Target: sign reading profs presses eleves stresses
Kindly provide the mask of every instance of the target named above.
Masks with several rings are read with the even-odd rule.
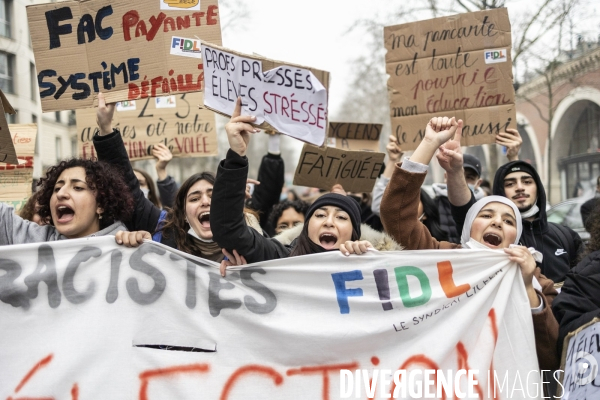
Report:
[[[424,136],[426,123],[433,117],[440,116],[455,117],[464,121],[462,144],[469,146],[495,142],[495,135],[509,127],[516,128],[516,113],[511,56],[511,30],[506,7],[445,17],[388,27],[383,30],[386,49],[386,69],[389,76],[388,81],[392,130],[403,150],[414,150]]]
[[[293,185],[308,186],[329,190],[336,184],[341,184],[346,191],[357,192],[371,192],[383,165],[385,154],[379,152],[379,138],[383,126],[379,124],[344,123],[330,122],[326,147],[319,147],[308,144],[304,145],[295,173]]]
[[[242,115],[252,115],[256,117],[256,124],[262,128],[279,132],[308,143],[319,145],[323,144],[327,130],[327,108],[329,73],[311,68],[275,61],[259,56],[246,55],[207,43],[202,43],[202,50],[205,66],[205,104],[208,108],[225,115],[232,115],[237,97],[242,97]]]
[[[203,68],[200,50],[199,38],[221,44],[221,35],[217,0],[201,0],[200,9],[180,7],[185,5],[186,1],[144,0],[116,1],[110,2],[104,0],[72,0],[62,2],[28,6],[27,10],[42,105],[43,112],[70,109],[89,108],[97,105],[97,92],[104,92],[107,102],[133,100],[202,90]],[[163,4],[170,6],[164,10]]]
[[[197,108],[203,101],[203,94],[198,92],[139,100],[126,101],[117,103],[112,126],[119,129],[131,160],[152,158],[152,145],[162,143],[168,147],[175,157],[195,157],[214,156],[218,154],[218,144],[216,132],[214,113],[204,108]],[[79,156],[87,159],[96,157],[93,144],[93,135],[97,132],[96,109],[77,110],[77,124]]]

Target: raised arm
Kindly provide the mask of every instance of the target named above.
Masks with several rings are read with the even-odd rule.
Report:
[[[279,146],[280,134],[276,134],[269,137],[269,151],[262,159],[259,169],[257,178],[260,184],[255,186],[254,192],[252,196],[247,202],[248,207],[258,212],[260,216],[260,224],[263,230],[266,230],[270,235],[274,234],[275,227],[270,227],[268,221],[269,214],[275,204],[279,202],[284,183],[284,170],[285,168],[284,161],[281,156]]]
[[[389,182],[395,168],[395,164],[401,160],[403,153],[398,143],[396,136],[390,135],[388,144],[385,146],[388,154],[388,162],[381,176],[377,180],[372,192],[372,201],[371,206],[372,212],[378,216],[380,216],[381,201],[385,190]]]
[[[517,129],[506,129],[506,132],[501,132],[497,134],[496,140],[496,144],[506,147],[507,151],[506,155],[509,161],[517,161],[518,159],[520,149],[523,141]]]
[[[401,164],[396,164],[392,177],[385,191],[381,204],[381,219],[387,233],[408,250],[425,249],[436,249],[440,247],[440,242],[433,238],[426,227],[418,219],[418,205],[420,201],[420,188],[426,176],[427,166],[438,148],[455,135],[458,124],[454,119],[445,118],[434,118],[427,124],[425,137],[419,145],[410,159],[405,161]],[[450,248],[448,244],[443,247]]]
[[[144,195],[140,188],[139,182],[133,171],[130,161],[121,136],[120,132],[112,127],[112,122],[115,106],[114,104],[106,104],[103,94],[98,94],[99,103],[97,111],[97,121],[99,129],[99,133],[93,137],[93,143],[99,160],[106,162],[114,166],[122,173],[127,184],[134,198],[135,206],[131,221],[124,221],[127,227],[131,231],[142,231],[154,232],[156,228],[160,216],[161,210],[149,201]]]
[[[172,208],[174,203],[178,188],[174,179],[167,174],[166,168],[169,162],[172,160],[173,156],[168,147],[161,143],[160,143],[153,146],[152,151],[152,155],[156,160],[155,167],[158,176],[157,185],[162,206]]]
[[[246,153],[251,134],[259,131],[250,124],[256,120],[251,116],[241,116],[241,103],[239,98],[230,122],[225,126],[230,146],[226,158],[220,162],[212,196],[210,218],[213,239],[218,245],[231,253],[235,250],[250,263],[285,257],[289,252],[285,247],[275,240],[266,238],[253,229],[247,226],[244,216],[244,205],[248,164]]]

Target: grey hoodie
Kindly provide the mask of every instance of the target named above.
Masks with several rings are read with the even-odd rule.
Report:
[[[25,220],[15,214],[12,206],[0,202],[0,245],[6,245],[32,243],[63,240],[68,238],[58,232],[55,227],[50,225],[40,226],[33,222]],[[109,235],[114,235],[120,230],[126,231],[128,229],[121,222],[117,221],[111,225],[89,236],[91,237]]]

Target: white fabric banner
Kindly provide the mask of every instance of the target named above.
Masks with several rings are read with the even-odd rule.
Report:
[[[332,252],[255,264],[229,272],[227,278],[220,278],[217,264],[181,253],[155,243],[146,243],[136,250],[117,246],[111,237],[0,247],[0,397],[50,399],[303,399],[388,398],[397,386],[401,398],[426,398],[426,390],[434,394],[441,374],[458,384],[436,398],[539,399],[539,377],[530,309],[518,267],[501,251],[477,250],[378,252],[348,257]],[[393,374],[398,370],[406,371],[394,384]],[[443,370],[429,377],[426,370]]]

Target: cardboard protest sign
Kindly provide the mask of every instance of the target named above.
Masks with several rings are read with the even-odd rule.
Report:
[[[10,104],[4,94],[0,89],[0,162],[3,163],[18,164],[17,154],[15,148],[6,118],[5,113],[13,114],[17,113]]]
[[[464,121],[462,144],[469,146],[495,142],[496,134],[510,127],[516,128],[516,113],[511,56],[511,29],[506,8],[498,8],[393,26],[384,28],[389,92],[392,130],[396,135],[403,150],[414,150],[424,136],[425,126],[432,117],[439,116],[455,117]]]
[[[202,90],[203,68],[199,41],[203,39],[220,44],[221,36],[218,4],[217,0],[137,0],[114,2],[103,0],[72,0],[66,1],[26,6],[38,76],[43,112],[71,109],[89,108],[97,105],[97,93],[101,91],[105,94],[107,102],[134,100]]]
[[[35,146],[37,131],[37,125],[33,124],[26,124],[24,125],[10,125],[11,141],[18,155],[19,164],[14,164],[0,163],[0,202],[11,204],[17,213],[23,207],[32,193],[32,187],[34,160]]]
[[[195,157],[214,156],[218,154],[218,143],[217,139],[214,113],[203,108],[199,110],[198,105],[203,103],[203,97],[201,92],[196,92],[142,100],[125,101],[117,103],[113,121],[113,127],[119,128],[130,159],[135,160],[152,158],[152,145],[162,143],[168,147],[175,157]],[[93,135],[97,132],[96,109],[83,109],[76,112],[77,122],[79,155],[83,158],[96,158],[93,143]]]
[[[600,397],[600,378],[598,375],[600,360],[600,318],[596,317],[590,322],[582,326],[573,332],[569,333],[565,339],[563,350],[561,365],[561,376],[560,380],[562,383],[559,388],[562,393],[562,399],[568,400],[583,399],[594,399]]]
[[[11,281],[0,287],[0,312],[4,326],[0,331],[0,397],[5,398],[66,398],[75,391],[81,399],[96,398],[97,393],[108,399],[199,399],[260,399],[293,399],[386,398],[397,389],[400,395],[393,398],[424,398],[413,390],[443,391],[437,398],[466,398],[459,393],[476,393],[468,398],[503,399],[539,399],[541,388],[537,364],[532,317],[519,269],[503,252],[490,250],[451,250],[375,252],[348,258],[334,252],[264,262],[230,270],[224,279],[219,275],[218,264],[152,242],[135,249],[117,246],[112,236],[0,247],[3,269],[10,268]],[[376,385],[376,394],[366,395],[371,377]],[[406,375],[390,379],[400,370]],[[434,383],[442,374],[447,381]]]
[[[282,133],[308,143],[319,145],[323,144],[327,129],[327,116],[329,73],[315,69],[272,60],[256,55],[247,55],[208,43],[202,42],[202,52],[205,64],[205,106],[215,111],[228,116],[232,115],[237,97],[242,97],[242,115],[252,115],[256,117],[256,124],[260,127]]]
[[[308,186],[329,190],[336,184],[341,184],[345,190],[352,192],[371,192],[383,165],[385,154],[379,152],[379,139],[382,128],[381,124],[339,123],[330,122],[326,147],[318,147],[306,144],[304,146],[295,172],[293,185]]]

